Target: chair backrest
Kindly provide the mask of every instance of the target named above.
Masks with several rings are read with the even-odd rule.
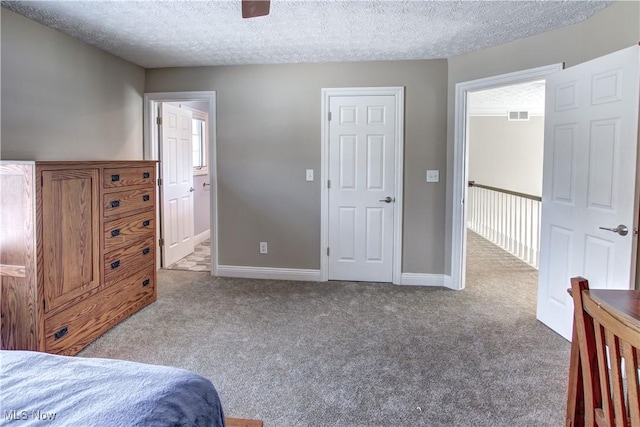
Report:
[[[640,330],[614,311],[598,304],[592,297],[588,289],[588,280],[581,278],[571,278],[572,294],[574,302],[575,330],[580,350],[580,359],[584,389],[585,425],[596,424],[600,426],[640,426],[640,388],[638,374],[640,351]]]
[[[573,277],[571,281],[570,293],[574,302],[574,317],[570,380],[567,408],[567,426],[595,426],[595,408],[602,406],[596,351],[595,336],[592,317],[584,312],[582,295],[582,291],[589,289],[588,281],[581,277]],[[577,347],[578,355],[572,354]]]

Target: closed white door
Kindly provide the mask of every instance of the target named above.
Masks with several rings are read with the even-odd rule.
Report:
[[[194,224],[193,220],[194,216],[193,208],[194,204],[192,136],[192,112],[163,102],[161,109],[161,136],[162,208],[162,237],[165,243],[162,248],[163,260],[163,266],[168,266],[190,254],[194,251]]]
[[[538,319],[567,339],[571,339],[573,307],[572,299],[567,293],[570,277],[579,275],[588,279],[591,288],[629,289],[634,286],[635,254],[636,237],[633,230],[637,223],[635,210],[639,99],[639,46],[634,46],[553,74],[546,79],[546,103],[541,248],[537,314]]]
[[[391,282],[393,270],[393,251],[395,195],[395,141],[396,105],[394,96],[331,96],[329,104],[331,119],[329,125],[329,177],[331,184],[329,191],[329,280],[337,280]]]

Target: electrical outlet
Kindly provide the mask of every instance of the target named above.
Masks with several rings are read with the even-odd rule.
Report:
[[[439,182],[439,170],[427,170],[426,177],[426,182]]]
[[[260,253],[262,254],[266,254],[268,253],[268,249],[267,242],[260,242],[259,247]]]

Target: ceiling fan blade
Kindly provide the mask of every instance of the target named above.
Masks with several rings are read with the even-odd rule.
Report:
[[[242,0],[242,18],[250,18],[269,15],[270,6],[270,0]]]

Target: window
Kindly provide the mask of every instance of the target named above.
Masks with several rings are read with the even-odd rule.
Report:
[[[193,153],[193,166],[195,170],[202,170],[207,167],[206,138],[206,121],[199,118],[192,118],[192,131]]]

